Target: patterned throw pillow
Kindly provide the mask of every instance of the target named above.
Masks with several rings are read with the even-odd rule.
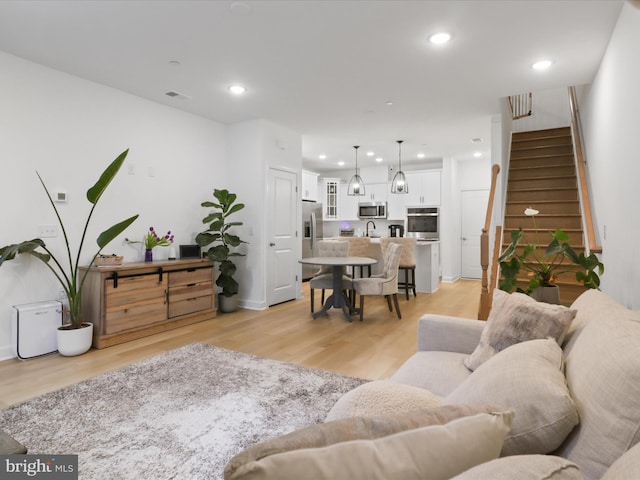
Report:
[[[576,314],[576,310],[572,310],[564,306],[539,302],[522,293],[515,293],[509,294],[496,288],[494,292],[493,305],[479,343],[473,353],[464,360],[465,365],[473,371],[497,353],[512,345],[526,341],[551,337],[561,344],[572,321]]]

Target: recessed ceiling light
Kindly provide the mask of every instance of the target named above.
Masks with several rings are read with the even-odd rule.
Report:
[[[541,71],[546,70],[551,66],[553,62],[550,60],[542,60],[532,64],[532,68],[535,70]]]
[[[480,152],[474,152],[473,156],[477,158],[482,156],[482,153]]]
[[[369,151],[365,154],[370,157],[375,155],[376,154],[372,151]]]
[[[323,160],[327,158],[326,154],[320,154],[318,157]]]
[[[345,164],[345,162],[343,161],[339,161],[338,164],[340,166],[344,166]]]
[[[231,85],[229,88],[229,90],[232,94],[237,95],[241,95],[245,93],[246,92],[246,88],[244,86],[240,85]]]
[[[450,41],[452,37],[452,35],[446,32],[440,32],[435,34],[434,34],[429,37],[429,42],[433,44],[440,45],[444,44]]]
[[[389,101],[385,102],[385,105],[390,106],[394,105],[393,104],[393,102],[392,101]]]
[[[376,162],[381,163],[383,160],[383,158],[381,157],[377,157],[375,160]]]
[[[417,157],[421,159],[425,157],[425,154],[423,153],[419,153],[418,152]]]

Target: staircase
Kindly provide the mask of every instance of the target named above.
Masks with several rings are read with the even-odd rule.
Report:
[[[584,251],[584,237],[578,192],[578,186],[570,127],[514,133],[512,139],[503,235],[503,251],[511,240],[510,232],[522,226],[528,243],[541,243],[543,252],[550,239],[549,231],[559,228],[569,234],[569,244],[579,253]],[[567,269],[573,270],[563,274],[555,282],[560,288],[560,299],[562,304],[569,305],[586,289],[575,280],[575,270],[579,268],[567,261]],[[536,239],[532,218],[523,213],[528,206],[541,212],[535,217],[539,240]],[[526,272],[522,272],[522,278],[518,284],[525,289],[527,283]]]

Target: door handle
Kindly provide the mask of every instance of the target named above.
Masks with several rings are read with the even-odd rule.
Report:
[[[273,242],[270,242],[269,245],[273,247],[273,246],[277,245]]]

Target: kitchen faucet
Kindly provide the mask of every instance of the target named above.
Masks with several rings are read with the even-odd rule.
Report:
[[[366,235],[368,238],[369,234],[369,223],[373,224],[373,229],[377,228],[376,227],[375,222],[374,222],[371,220],[369,220],[366,224]]]

